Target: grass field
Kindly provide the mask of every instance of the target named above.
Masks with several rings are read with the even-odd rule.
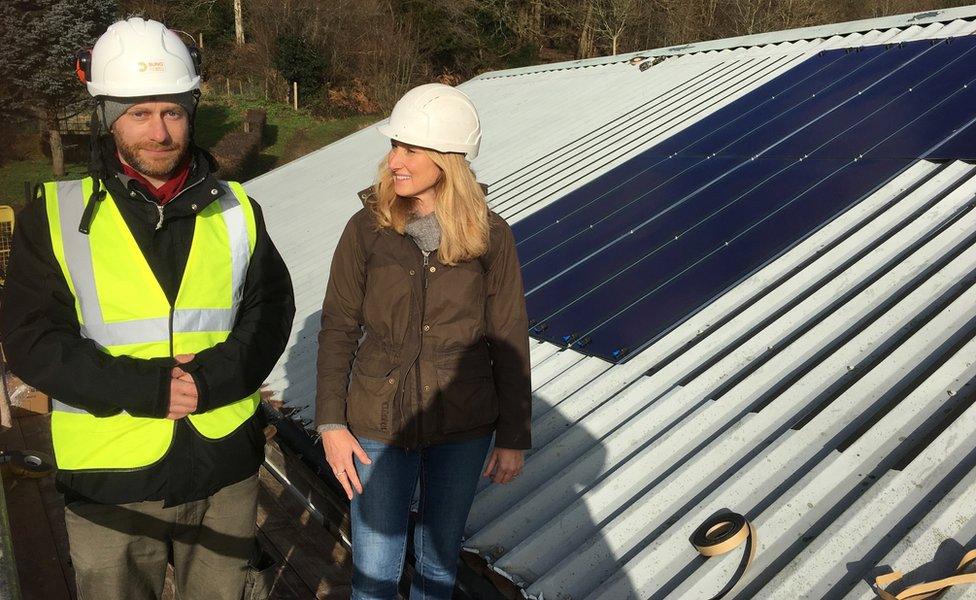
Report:
[[[197,114],[195,137],[197,144],[210,149],[225,133],[242,128],[244,111],[250,108],[258,108],[267,111],[266,146],[249,167],[245,181],[302,156],[354,132],[379,120],[378,116],[357,116],[340,119],[319,119],[301,111],[297,112],[285,104],[233,96],[216,96],[201,103]],[[53,180],[49,159],[40,155],[23,160],[13,161],[0,165],[0,203],[18,207],[23,204],[25,182],[34,183]],[[79,163],[67,164],[67,179],[76,178],[85,174],[86,167]]]
[[[197,119],[198,127],[196,138],[201,146],[208,148],[215,144],[226,132],[242,127],[244,111],[250,108],[264,109],[267,114],[266,140],[268,144],[262,151],[263,160],[251,177],[291,161],[354,132],[379,120],[379,116],[357,116],[340,119],[317,119],[281,103],[235,97],[222,97],[213,102],[205,102],[200,105]]]
[[[49,162],[46,158],[39,159],[15,161],[3,164],[0,168],[0,203],[18,207],[22,205],[25,199],[25,182],[31,187],[37,183],[54,180]],[[87,169],[83,164],[69,164],[67,168],[66,179],[78,178],[86,173]]]

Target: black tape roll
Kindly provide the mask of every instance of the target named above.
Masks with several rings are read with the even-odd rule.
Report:
[[[736,588],[750,566],[755,556],[757,542],[755,529],[749,521],[741,514],[730,512],[725,512],[709,518],[698,527],[693,534],[690,541],[700,554],[707,557],[716,556],[730,552],[745,543],[748,545],[735,575],[717,595],[713,596],[711,600],[720,600],[731,594]]]
[[[32,451],[11,450],[0,453],[0,461],[9,465],[11,471],[15,474],[23,477],[38,478],[46,476],[54,472],[56,468],[53,459],[45,453]]]
[[[749,535],[749,523],[745,517],[737,513],[725,512],[714,516],[706,520],[696,529],[691,538],[691,542],[702,555],[713,556],[723,554],[739,546]]]

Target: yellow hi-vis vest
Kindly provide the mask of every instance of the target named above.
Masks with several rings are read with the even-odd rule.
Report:
[[[53,250],[74,298],[81,334],[112,356],[124,355],[145,359],[200,352],[225,340],[231,331],[242,297],[245,277],[256,238],[253,208],[239,183],[220,182],[224,193],[196,215],[194,234],[175,306],[170,304],[112,198],[106,191],[86,236],[77,230],[85,207],[92,194],[93,179],[86,179],[45,184],[45,198]],[[70,470],[134,469],[149,466],[164,458],[172,442],[175,423],[170,419],[134,417],[124,412],[108,417],[97,417],[80,408],[52,399],[52,439],[58,468]],[[254,414],[260,400],[257,392],[234,403],[199,414],[188,415],[193,428],[207,439],[226,437]]]

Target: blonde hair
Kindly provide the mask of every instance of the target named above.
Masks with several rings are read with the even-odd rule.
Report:
[[[489,241],[488,208],[484,193],[463,155],[458,153],[443,153],[419,147],[415,149],[427,155],[441,171],[441,177],[435,185],[435,213],[441,232],[438,258],[441,263],[451,265],[475,259],[487,253]],[[378,177],[373,200],[367,204],[378,228],[389,228],[404,235],[406,223],[412,218],[414,199],[398,196],[394,190],[393,177],[385,156],[379,167]]]

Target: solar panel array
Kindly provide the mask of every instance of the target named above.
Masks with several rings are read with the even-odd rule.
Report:
[[[720,110],[514,224],[534,336],[618,363],[638,352],[739,281],[862,199],[921,157],[956,158],[973,155],[971,127],[976,89],[976,40],[966,37],[821,52]]]

